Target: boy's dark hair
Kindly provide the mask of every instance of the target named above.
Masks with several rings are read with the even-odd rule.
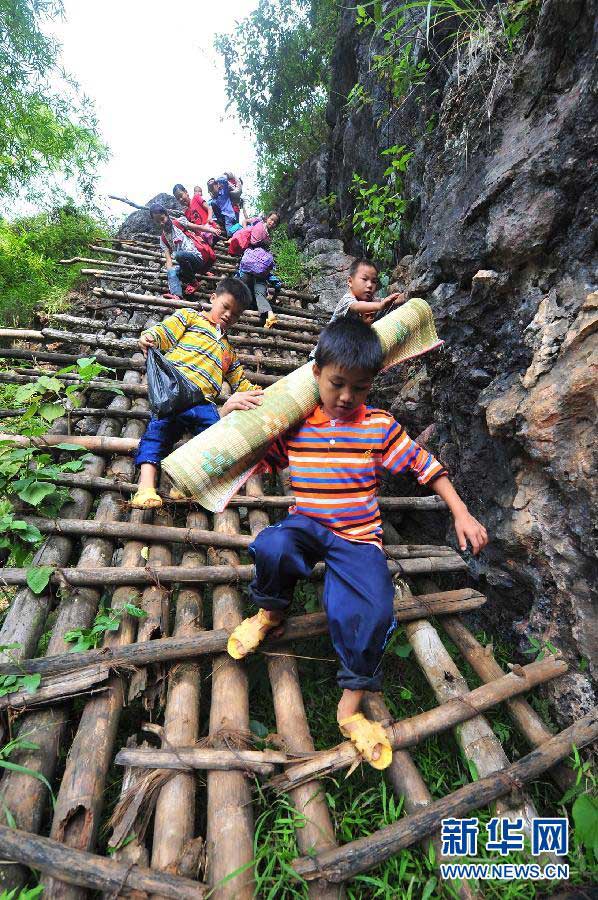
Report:
[[[164,214],[169,215],[169,211],[162,204],[156,203],[152,203],[149,207],[150,216]]]
[[[218,296],[225,294],[230,294],[241,308],[244,312],[252,303],[252,298],[251,293],[248,288],[243,282],[236,278],[230,277],[225,277],[217,285],[214,293]]]
[[[176,183],[178,184],[175,184],[172,190],[172,194],[176,197],[176,193],[180,191],[183,192],[187,192],[185,186],[180,183]]]
[[[281,217],[280,213],[276,210],[271,210],[266,216],[266,218],[270,218],[272,216],[276,216],[279,221],[280,221]]]
[[[346,316],[332,322],[322,330],[315,352],[315,361],[320,369],[327,365],[337,365],[346,369],[362,369],[375,374],[379,372],[383,365],[383,352],[377,332],[359,318],[354,316]]]
[[[379,270],[377,265],[371,260],[366,258],[358,258],[352,262],[349,272],[349,277],[353,277],[357,272],[361,266],[365,266],[369,267],[374,268],[377,274],[379,274]]]

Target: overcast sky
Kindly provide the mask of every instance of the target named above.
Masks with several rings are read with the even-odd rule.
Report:
[[[176,181],[190,188],[197,182],[204,188],[208,177],[229,169],[242,176],[249,193],[254,185],[254,158],[250,136],[226,110],[223,67],[211,44],[216,33],[231,30],[235,22],[252,11],[257,0],[177,0],[173,3],[160,0],[65,0],[65,21],[56,23],[52,30],[63,45],[63,66],[80,84],[83,91],[95,100],[100,130],[112,154],[110,161],[101,167],[98,187],[100,198],[111,193],[143,203],[162,190],[170,191]],[[107,201],[101,205],[120,219],[132,210],[119,202]]]

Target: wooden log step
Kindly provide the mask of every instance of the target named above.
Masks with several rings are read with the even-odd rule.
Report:
[[[470,720],[482,712],[513,696],[520,694],[537,685],[564,674],[568,669],[567,663],[561,658],[550,656],[517,669],[517,675],[513,672],[413,717],[395,722],[385,729],[394,750],[414,746],[428,737]],[[285,792],[299,784],[316,777],[327,775],[348,767],[358,758],[359,754],[351,742],[346,741],[331,750],[321,753],[317,759],[291,766],[280,775],[274,777],[269,783],[271,787]]]
[[[128,338],[117,340],[93,333],[82,333],[78,334],[66,332],[58,329],[47,329],[43,330],[41,340],[59,341],[63,343],[74,343],[114,349],[139,351],[138,339]],[[264,347],[270,350],[277,348],[298,350],[307,356],[314,345],[300,340],[287,340],[288,332],[281,332],[272,336],[262,329],[259,333],[269,336],[253,338],[238,336],[233,333],[228,337],[234,346]],[[291,372],[297,365],[291,364]],[[280,333],[286,337],[279,337]],[[139,329],[140,335],[143,329]]]
[[[79,383],[79,378],[75,373],[61,374],[41,369],[22,368],[18,371],[0,372],[0,383],[25,384],[36,380],[39,376],[51,374],[58,379],[71,383]],[[81,389],[110,391],[112,387],[117,387],[127,396],[147,397],[147,386],[143,384],[130,384],[115,379],[111,380],[93,379],[81,385]],[[254,383],[265,387],[277,382],[281,376],[275,376],[249,370],[245,370],[246,377]]]
[[[152,896],[166,897],[175,900],[198,900],[208,894],[208,887],[199,882],[125,862],[120,862],[88,852],[71,849],[60,842],[24,831],[0,825],[0,856],[39,871],[68,884],[82,886],[107,893],[112,896],[137,898]]]
[[[594,708],[591,712],[506,769],[467,785],[439,800],[420,812],[413,814],[370,835],[351,842],[338,849],[325,852],[313,857],[304,857],[294,861],[293,866],[297,873],[307,879],[324,877],[334,882],[345,881],[382,863],[403,849],[420,840],[441,826],[442,819],[453,817],[463,817],[473,809],[482,808],[498,798],[509,794],[516,785],[534,780],[571,753],[573,747],[582,748],[598,739],[598,708]]]
[[[249,750],[228,750],[179,746],[171,749],[137,748],[120,750],[114,761],[116,765],[149,768],[163,768],[181,770],[244,770],[264,776],[273,775],[276,765],[293,763],[293,757],[283,752],[268,750],[261,751]]]
[[[22,710],[45,705],[59,699],[72,698],[82,694],[106,689],[106,685],[99,686],[101,682],[105,682],[109,676],[109,672],[96,665],[74,672],[45,679],[36,691],[32,693],[23,689],[0,697],[0,709]]]
[[[224,584],[228,582],[237,583],[252,581],[254,574],[254,565],[227,566],[204,566],[199,569],[179,566],[161,566],[155,569],[149,566],[130,568],[58,568],[52,576],[52,583],[63,588],[68,584],[74,587],[100,585],[116,585],[127,584],[136,585],[155,584],[157,580],[163,583],[191,583]],[[440,556],[425,558],[403,558],[398,562],[388,560],[388,567],[391,574],[406,575],[428,574],[434,572],[452,572],[466,570],[467,564],[456,554],[453,556]],[[8,585],[23,585],[27,583],[27,568],[5,567],[0,574],[2,581]],[[319,580],[324,574],[324,563],[317,563],[311,577]]]
[[[251,535],[231,534],[205,529],[134,523],[118,521],[112,522],[66,518],[50,519],[44,517],[28,516],[27,521],[46,534],[62,534],[70,536],[95,536],[120,539],[137,539],[149,542],[169,542],[239,549],[247,548],[254,539]],[[441,557],[462,559],[450,547],[411,544],[393,545],[385,545],[385,553],[393,559],[434,558]]]
[[[16,664],[9,662],[0,664],[0,675],[32,673],[39,673],[44,677],[51,675],[61,675],[88,667],[98,665],[102,668],[112,669],[129,666],[144,666],[153,663],[185,659],[224,652],[230,632],[223,628],[217,630],[205,631],[191,637],[163,638],[135,643],[124,646],[98,649],[74,654],[68,653],[36,659],[25,659]],[[396,600],[394,606],[397,621],[401,622],[427,615],[440,615],[460,613],[478,608],[486,602],[486,598],[475,590],[467,588]],[[292,641],[325,633],[327,629],[327,618],[324,611],[287,618],[284,635],[277,639],[267,639],[262,646],[264,650]]]
[[[91,490],[109,490],[129,494],[136,492],[138,485],[134,483],[97,476],[79,475],[64,473],[53,478],[54,483],[70,486],[82,486]],[[377,498],[380,509],[391,510],[441,511],[446,509],[446,504],[437,495],[419,497],[396,497],[382,496]],[[266,509],[286,509],[296,504],[296,498],[292,495],[285,496],[281,495],[274,496],[252,497],[240,494],[230,498],[227,506]],[[187,505],[194,502],[192,498],[174,501],[168,499],[168,495],[163,495],[165,500],[170,503]],[[98,439],[98,446],[85,444],[87,448],[97,453],[102,452],[102,445]],[[70,443],[77,443],[79,436],[62,436],[62,440],[66,440]],[[118,452],[133,452],[135,447],[126,450],[126,444]],[[14,437],[14,435],[0,434],[0,440]],[[24,442],[19,446],[28,446]],[[124,440],[115,438],[110,440]]]
[[[95,287],[92,293],[96,296],[101,296],[124,300],[129,299],[150,305],[154,303],[164,307],[177,309],[181,307],[181,300],[172,300],[156,295],[140,294],[131,292],[111,290]],[[276,306],[276,312],[281,316],[280,323],[285,322],[297,329],[297,319],[301,324],[301,328],[316,333],[320,330],[314,320],[318,319],[319,315],[297,308]],[[207,308],[209,304],[203,304],[185,299],[184,305],[189,308]],[[259,319],[259,314],[252,310],[246,310],[243,314],[243,320]]]
[[[71,420],[78,420],[83,417],[129,419],[135,419],[148,421],[151,417],[151,413],[143,410],[135,409],[123,410],[125,409],[113,409],[90,407],[78,407],[71,410],[70,415]],[[17,417],[22,415],[26,412],[26,408],[10,409],[6,409],[0,408],[0,419],[5,418]]]
[[[458,617],[448,617],[442,621],[442,626],[460,652],[476,673],[484,682],[488,683],[502,676],[504,672],[493,656],[491,645],[483,646]],[[515,724],[532,748],[540,746],[552,737],[553,733],[546,725],[525,698],[517,697],[507,701],[506,707]],[[565,765],[558,765],[548,772],[563,792],[569,789],[575,781],[575,772]]]
[[[75,330],[110,331],[134,334],[138,337],[142,330],[141,326],[135,325],[114,323],[100,318],[91,318],[62,314],[57,314],[49,317],[51,321],[73,326]],[[256,321],[256,325],[237,323],[229,333],[229,337],[236,336],[238,332],[252,334],[256,336],[263,335],[264,331]],[[289,338],[288,330],[273,329],[267,330],[267,337],[285,336]],[[304,341],[310,348],[315,345],[305,336]],[[138,308],[147,313],[152,313],[141,303]],[[159,321],[159,316],[155,315],[156,321]]]
[[[60,365],[75,364],[82,354],[69,354],[50,351],[44,351],[16,348],[0,349],[0,359],[23,359]],[[294,371],[301,363],[280,357],[249,354],[241,352],[237,354],[239,361],[244,365],[252,364],[266,368],[289,372]],[[95,350],[93,354],[97,362],[114,369],[131,369],[145,371],[146,365],[144,358],[138,360],[128,357],[113,356]],[[137,339],[129,342],[112,340],[105,337],[100,338],[92,333],[80,337],[95,338],[95,342],[90,340],[82,343],[88,343],[110,347],[111,343],[114,350],[123,349],[141,352]],[[67,333],[52,329],[48,329],[44,334],[44,340],[60,340],[66,343],[75,343]],[[52,336],[58,334],[65,335],[66,340]]]

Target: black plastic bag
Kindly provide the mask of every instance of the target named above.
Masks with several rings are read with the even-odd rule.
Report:
[[[149,347],[148,351],[146,369],[149,406],[154,416],[158,418],[162,418],[182,412],[193,406],[206,401],[201,389],[183,374],[175,365],[165,358],[159,350]]]

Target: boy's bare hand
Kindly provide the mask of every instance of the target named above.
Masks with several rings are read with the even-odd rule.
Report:
[[[396,292],[383,299],[383,308],[394,305],[400,305],[406,301],[406,292]]]
[[[221,415],[223,417],[236,410],[247,410],[262,405],[263,389],[256,389],[247,391],[239,392],[232,395],[225,403],[222,408]]]
[[[156,347],[156,340],[154,336],[150,333],[143,333],[139,339],[139,345],[144,355],[146,357],[149,347]]]
[[[463,551],[467,549],[467,540],[471,544],[474,555],[476,555],[488,544],[488,535],[484,526],[479,522],[466,510],[454,517],[454,525],[460,549]]]

